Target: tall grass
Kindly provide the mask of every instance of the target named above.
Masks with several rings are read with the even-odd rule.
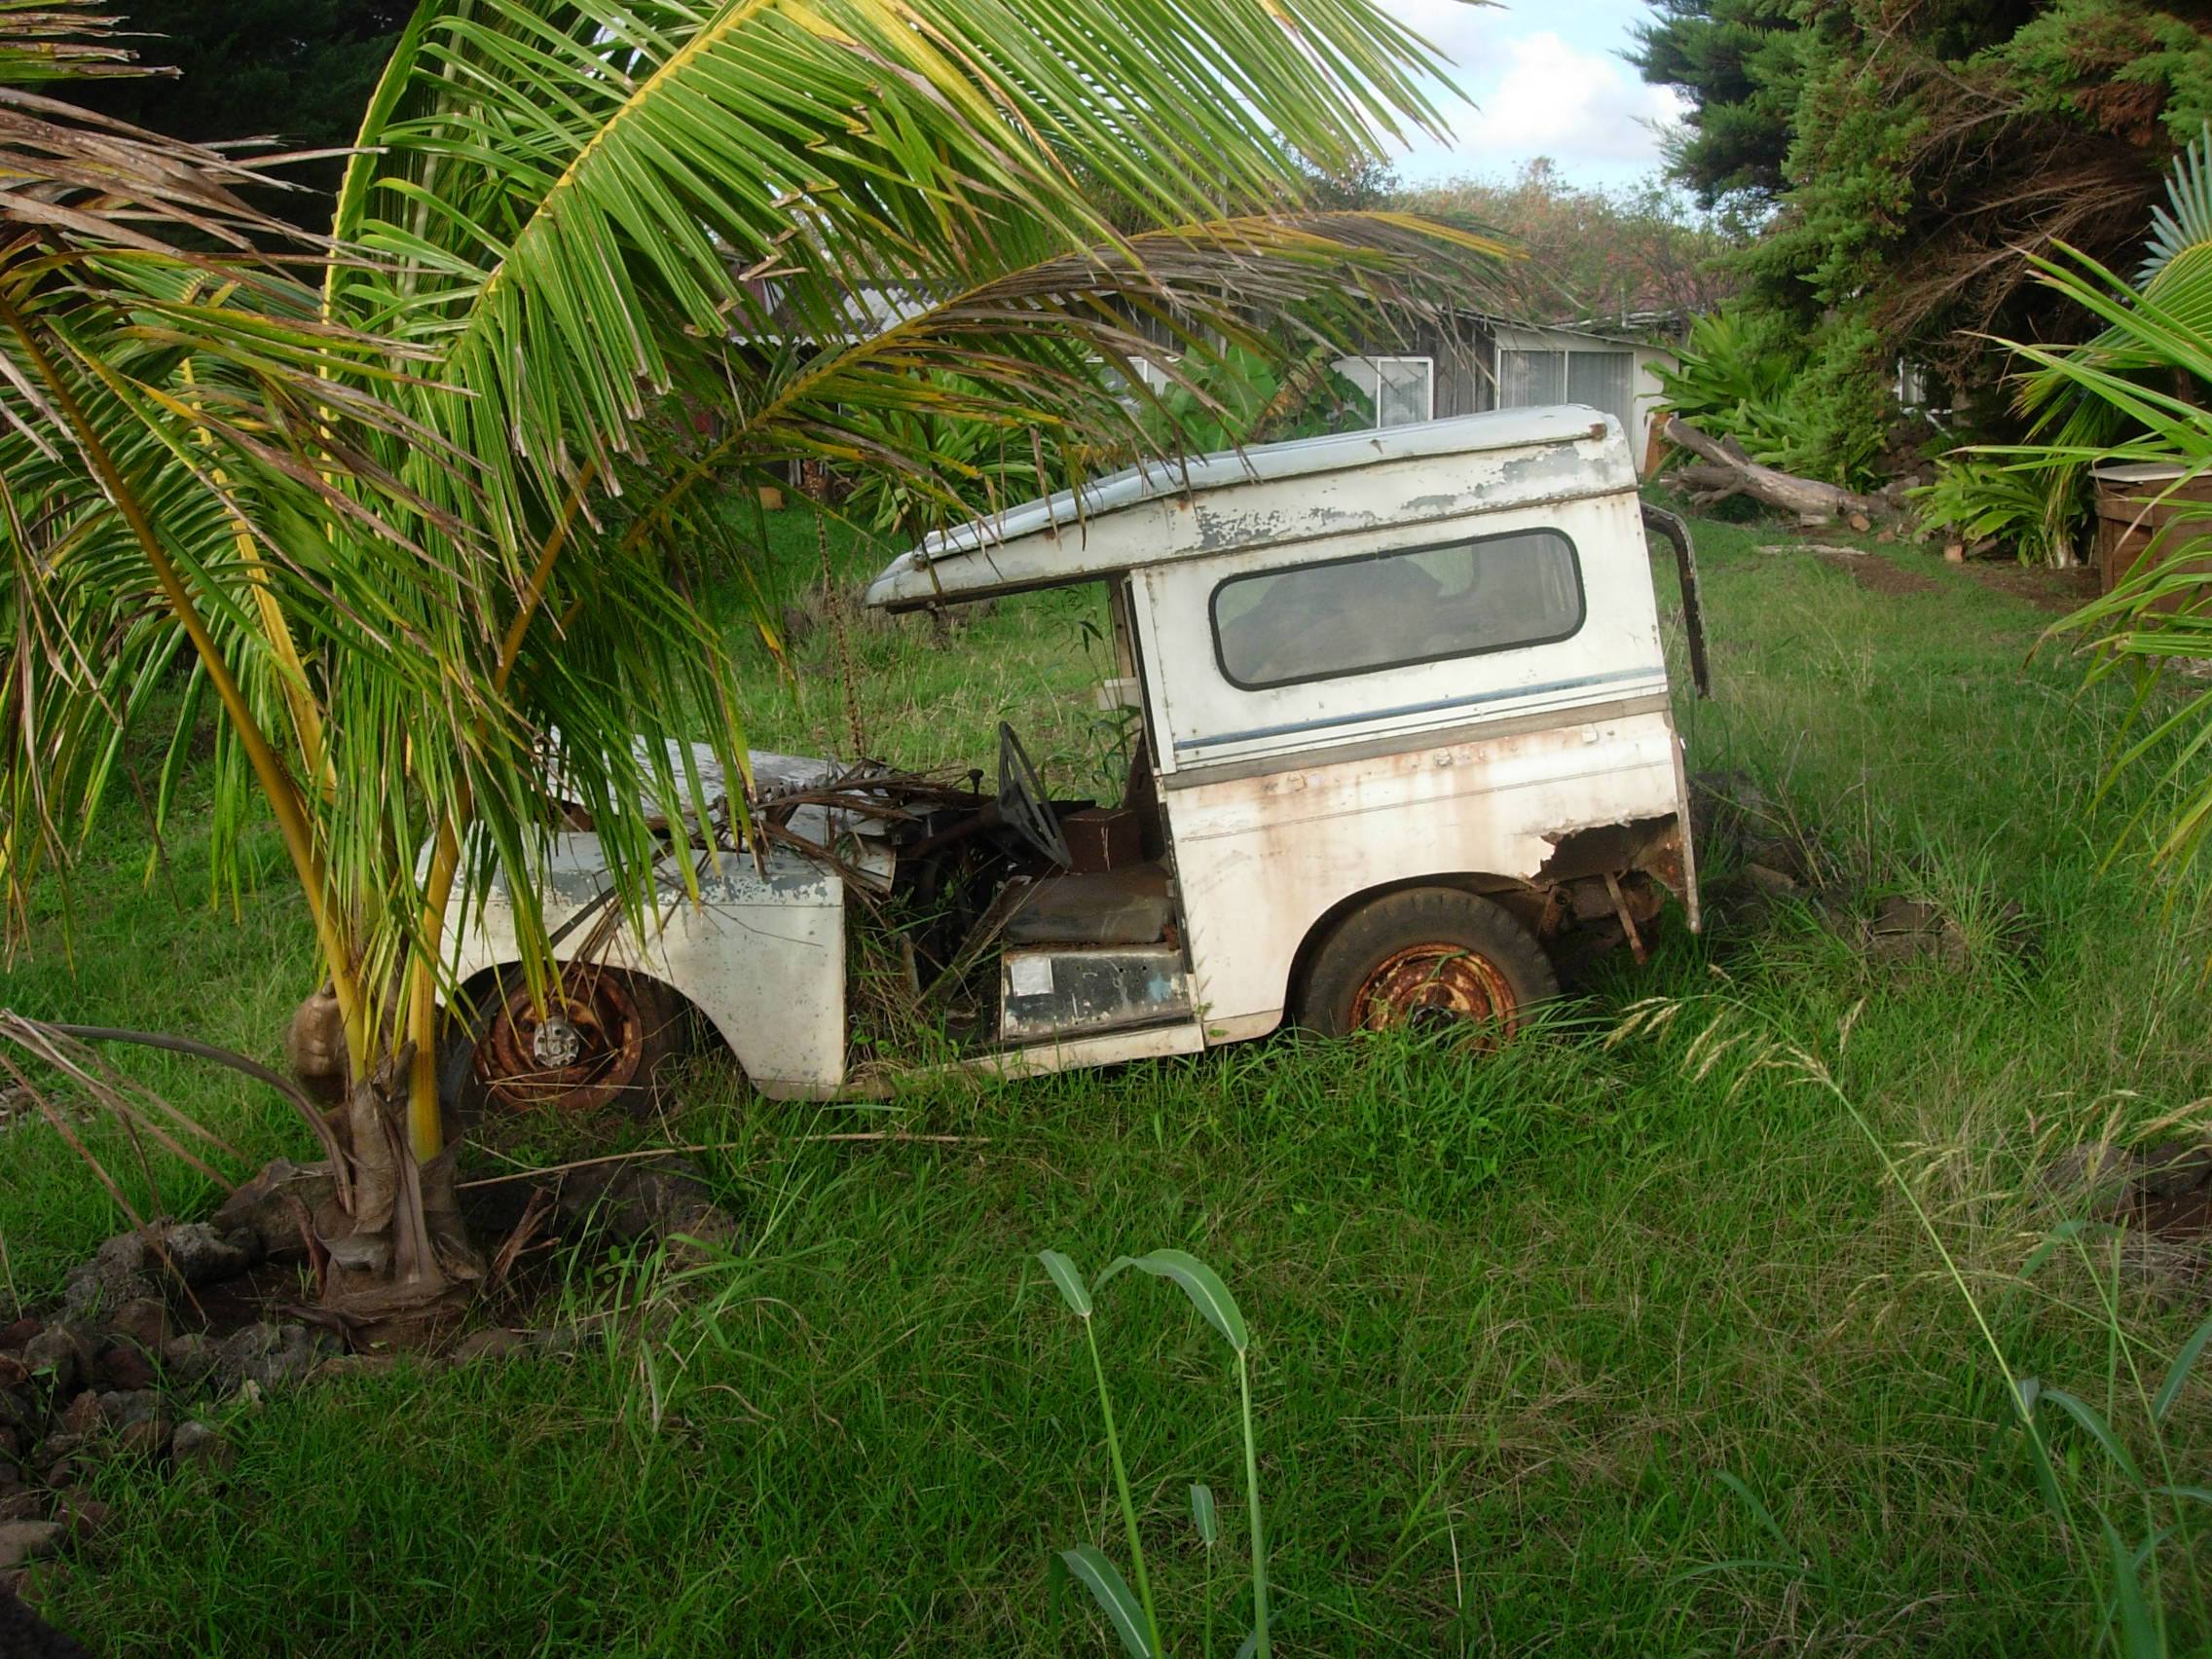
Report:
[[[359,1377],[271,1400],[235,1423],[237,1469],[177,1477],[113,1463],[87,1477],[119,1524],[53,1611],[115,1657],[1058,1653],[1119,1646],[1102,1629],[1054,1631],[1037,1580],[1054,1546],[1088,1540],[1135,1570],[1085,1337],[1035,1253],[1099,1264],[1162,1243],[1217,1267],[1250,1323],[1251,1468],[1219,1330],[1125,1272],[1096,1299],[1120,1452],[1160,1628],[1181,1653],[1245,1624],[1236,1487],[1263,1491],[1271,1641],[1301,1654],[2081,1654],[2125,1631],[2108,1520],[2129,1559],[2182,1517],[2212,1449],[2202,1357],[2157,1415],[2165,1379],[2206,1311],[2141,1241],[2082,1228],[2022,1271],[2079,1207],[2046,1195],[2037,1173],[2070,1147],[2184,1134],[2212,1085],[2201,925],[2129,864],[2104,868],[2105,827],[2140,795],[2090,804],[2112,709],[2061,661],[2026,655],[2045,615],[1908,551],[1936,591],[1883,596],[1816,562],[1758,554],[1772,534],[1700,525],[1717,695],[1679,712],[1694,767],[1740,768],[1791,808],[1845,892],[1837,910],[1790,899],[1702,940],[1663,926],[1648,969],[1609,962],[1566,1017],[1479,1064],[1421,1041],[1261,1044],[1106,1073],[934,1083],[869,1114],[771,1104],[706,1065],[640,1140],[690,1145],[737,1228],[715,1254],[611,1257],[603,1242],[565,1246],[560,1297],[530,1316],[588,1334],[512,1363]],[[31,939],[0,994],[26,1014],[188,1030],[267,1057],[308,970],[299,919],[282,897],[243,893],[244,931],[207,912],[191,832],[168,844],[175,889],[139,887],[148,847],[119,825],[110,867],[86,873],[75,977],[51,933]],[[960,634],[856,634],[864,717],[889,756],[980,756],[1001,710],[1080,755],[1086,665],[1066,609],[1014,604]],[[16,1294],[36,1300],[120,1218],[48,1129],[0,1131],[0,1231]],[[1871,961],[1855,942],[1856,906],[1890,891],[1943,903],[1966,927],[1966,960]],[[2206,1638],[2201,1539],[2186,1521],[2134,1568],[2146,1615],[2180,1652]],[[136,1054],[133,1074],[208,1111],[246,1153],[306,1149],[249,1086]],[[756,725],[793,750],[843,719],[819,682],[794,706],[761,663]],[[2056,1520],[2020,1419],[2020,1377],[2092,1407],[2152,1495],[2064,1404],[2034,1400],[2036,1427],[2075,1524]],[[1191,1506],[1194,1476],[1222,1497],[1210,1547]],[[516,1158],[579,1156],[551,1131],[508,1146]],[[948,1140],[825,1141],[849,1129],[898,1129]],[[2035,947],[2013,947],[2007,901],[2027,910]],[[1791,1050],[1814,1055],[1844,1097],[1811,1081]],[[162,1171],[171,1203],[211,1196]]]

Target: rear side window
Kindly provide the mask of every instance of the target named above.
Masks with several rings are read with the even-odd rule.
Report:
[[[1562,641],[1580,629],[1586,606],[1574,545],[1566,535],[1544,529],[1231,577],[1213,590],[1211,616],[1218,663],[1232,684],[1256,690]]]

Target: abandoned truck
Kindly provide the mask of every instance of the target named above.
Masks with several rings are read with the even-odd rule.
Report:
[[[697,1013],[765,1096],[807,1100],[880,1094],[916,1065],[955,1065],[1017,1075],[1187,1053],[1298,1024],[1324,1032],[1461,1021],[1495,1042],[1558,990],[1561,969],[1596,947],[1642,940],[1669,893],[1699,926],[1687,797],[1644,530],[1648,518],[1676,543],[1694,670],[1703,682],[1693,557],[1677,521],[1641,508],[1623,430],[1599,411],[1528,408],[1252,448],[1173,466],[1144,466],[934,537],[889,566],[866,592],[867,606],[903,612],[1074,583],[1104,583],[1120,675],[1099,688],[1100,706],[1126,705],[1133,737],[1124,795],[1110,805],[1057,798],[1003,725],[995,787],[756,754],[750,795],[695,903],[669,879],[648,938],[607,920],[580,926],[608,885],[594,835],[559,833],[537,877],[561,982],[535,999],[517,970],[511,909],[497,887],[481,910],[453,913],[459,1034],[443,1063],[449,1102],[583,1109],[638,1095]],[[880,1038],[887,998],[929,1035],[895,1063]]]

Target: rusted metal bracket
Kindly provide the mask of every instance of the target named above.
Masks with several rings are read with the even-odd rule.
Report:
[[[1623,927],[1637,963],[1641,966],[1648,961],[1648,954],[1616,874],[1608,869],[1604,874],[1604,880],[1618,919]]]
[[[1679,515],[1648,503],[1641,504],[1642,521],[1647,531],[1655,532],[1673,544],[1676,553],[1693,683],[1699,698],[1709,698],[1712,692],[1700,580],[1694,548],[1686,523]]]

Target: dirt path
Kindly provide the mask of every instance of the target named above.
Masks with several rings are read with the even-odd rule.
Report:
[[[2099,589],[2098,572],[2088,566],[2058,570],[2007,563],[1976,563],[1963,567],[1968,574],[1981,584],[2054,613],[2068,613],[2097,597]]]
[[[1873,593],[1890,596],[1938,592],[1941,586],[1930,576],[1900,568],[1879,554],[1825,551],[1818,555],[1824,564],[1847,571],[1861,588]]]

